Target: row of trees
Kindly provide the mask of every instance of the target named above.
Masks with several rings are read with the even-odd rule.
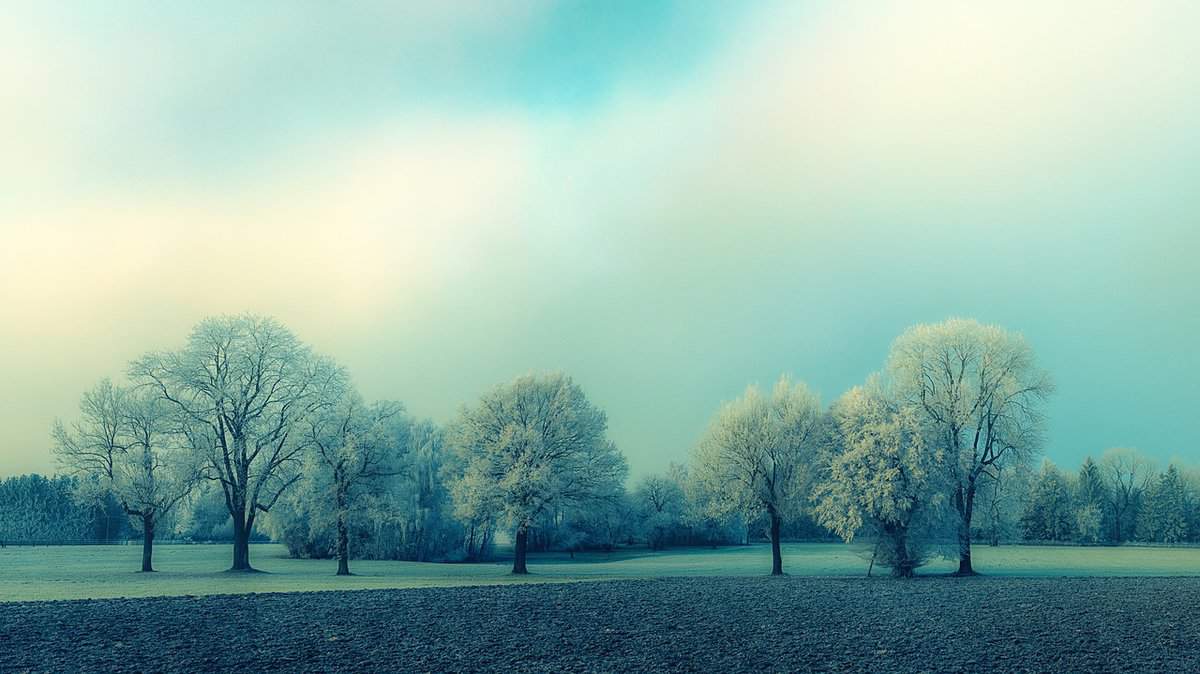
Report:
[[[499,534],[513,540],[515,573],[526,573],[529,550],[609,547],[642,539],[653,547],[745,541],[760,530],[772,543],[772,573],[783,573],[782,538],[835,535],[875,542],[873,558],[906,577],[935,551],[957,558],[961,575],[972,573],[972,540],[983,531],[995,542],[1005,517],[1019,502],[1020,524],[1032,532],[1052,519],[1050,541],[1062,535],[1052,473],[1035,480],[1029,467],[1041,444],[1042,404],[1054,388],[1023,338],[1000,328],[959,319],[909,329],[895,341],[881,371],[824,408],[809,387],[784,377],[769,393],[754,387],[719,409],[687,465],[645,478],[627,493],[625,460],[607,436],[607,418],[566,375],[524,376],[488,392],[443,428],[411,417],[398,402],[365,402],[340,365],[313,352],[280,324],[255,315],[205,319],[180,350],[147,354],[130,365],[124,387],[105,380],[83,396],[79,420],[54,426],[55,450],[83,499],[116,501],[144,537],[144,570],[151,570],[154,530],[182,506],[185,526],[216,497],[226,517],[234,545],[232,570],[251,570],[248,545],[262,517],[269,532],[299,556],[337,557],[339,574],[349,573],[350,555],[419,559],[485,557]],[[1111,471],[1102,488],[1071,486],[1101,510],[1102,529],[1125,541],[1142,517],[1157,538],[1176,537],[1171,517],[1145,514],[1171,511],[1150,493],[1173,494],[1167,474],[1153,486],[1126,471]],[[1073,532],[1084,530],[1076,496],[1072,496]],[[1124,454],[1112,454],[1102,465],[1111,468]]]
[[[489,393],[445,430],[409,417],[398,402],[364,402],[342,367],[312,351],[283,326],[268,318],[248,315],[211,318],[199,323],[182,349],[147,354],[129,365],[127,386],[104,380],[82,396],[78,420],[54,425],[55,453],[83,501],[115,500],[143,536],[143,571],[153,571],[153,542],[160,523],[199,493],[218,492],[232,527],[233,553],[231,571],[251,571],[249,543],[261,518],[277,510],[271,526],[298,553],[321,554],[330,531],[339,574],[348,574],[351,535],[374,542],[365,548],[380,555],[399,549],[416,559],[437,555],[464,539],[469,557],[485,553],[499,526],[512,531],[517,559],[513,571],[523,574],[531,537],[550,520],[568,515],[578,524],[585,508],[617,502],[626,474],[625,460],[606,436],[607,419],[569,378],[559,375],[522,377]]]
[[[972,537],[979,494],[1004,468],[1027,460],[1040,448],[1043,400],[1054,390],[1048,375],[1036,365],[1032,350],[1021,336],[970,320],[956,320],[910,328],[895,341],[883,370],[842,396],[824,411],[806,387],[783,378],[769,396],[752,386],[743,397],[722,407],[694,456],[694,470],[705,476],[715,513],[739,512],[750,518],[764,512],[770,520],[774,574],[783,573],[778,534],[783,520],[808,508],[819,522],[848,541],[866,535],[877,540],[876,558],[906,577],[929,555],[929,544],[953,536],[959,574],[972,575]]]
[[[109,498],[81,500],[76,496],[79,492],[78,480],[67,476],[51,477],[32,474],[9,477],[0,481],[0,547],[12,544],[41,544],[45,545],[113,542],[121,539],[126,533],[126,518],[115,501]]]
[[[1156,472],[1150,460],[1132,449],[1113,449],[1104,454],[1098,462],[1088,457],[1075,475],[1064,473],[1047,460],[1036,474],[1014,473],[1008,477],[1007,491],[1021,495],[1007,508],[1002,497],[991,499],[986,534],[997,540],[1019,530],[1021,538],[1032,541],[1072,542],[1084,544],[1113,544],[1129,541],[1172,544],[1200,541],[1200,473],[1187,472],[1173,463],[1163,472]]]

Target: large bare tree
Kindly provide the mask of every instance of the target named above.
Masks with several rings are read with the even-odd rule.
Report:
[[[451,436],[457,452],[465,458],[465,472],[454,486],[455,500],[490,504],[499,510],[499,519],[513,526],[515,550],[513,574],[528,574],[526,559],[530,529],[539,518],[549,511],[592,503],[619,495],[627,470],[625,459],[606,435],[607,421],[605,413],[588,401],[581,388],[568,377],[557,373],[544,376],[525,375],[484,395],[476,405],[464,408]]]
[[[130,375],[139,384],[152,388],[173,408],[193,450],[203,458],[208,478],[219,483],[234,525],[233,571],[250,571],[249,544],[258,514],[267,512],[299,477],[302,454],[309,446],[300,424],[307,416],[335,403],[337,395],[343,388],[344,372],[331,361],[314,355],[294,334],[273,319],[252,315],[208,317],[194,328],[184,349],[149,354],[131,364]]]
[[[710,502],[720,515],[767,513],[770,521],[772,549],[772,575],[782,575],[781,531],[784,520],[800,511],[807,500],[812,475],[811,468],[815,454],[814,432],[820,419],[820,408],[817,396],[802,383],[794,383],[783,376],[769,395],[763,395],[756,386],[750,386],[742,397],[723,406],[696,449],[694,471],[713,497]]]
[[[200,476],[200,468],[194,454],[180,443],[181,437],[164,401],[151,391],[122,388],[105,379],[83,395],[80,404],[80,417],[69,425],[56,420],[52,432],[55,454],[65,471],[78,477],[80,490],[87,497],[103,498],[110,493],[143,534],[142,572],[153,572],[153,544],[158,521],[190,494]]]
[[[905,400],[921,410],[952,457],[950,461],[951,501],[958,515],[959,575],[974,574],[971,553],[971,527],[976,495],[982,480],[995,478],[994,471],[1006,462],[1027,458],[1039,449],[1043,422],[1042,405],[1054,387],[1047,373],[1037,366],[1032,349],[1021,335],[966,319],[953,319],[937,324],[917,325],[905,331],[892,346],[887,370]]]

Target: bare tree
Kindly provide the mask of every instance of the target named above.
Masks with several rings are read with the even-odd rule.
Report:
[[[802,383],[793,383],[783,376],[769,396],[765,396],[754,386],[749,387],[743,397],[724,405],[696,449],[694,471],[714,498],[709,502],[725,516],[756,511],[769,515],[772,546],[772,575],[782,575],[781,530],[784,519],[797,513],[807,499],[811,475],[810,468],[815,452],[812,436],[820,417],[818,398]]]
[[[210,317],[196,326],[183,350],[148,354],[130,366],[130,376],[143,385],[154,389],[176,411],[192,449],[202,457],[206,466],[206,477],[219,483],[234,527],[233,571],[251,571],[249,543],[258,514],[268,512],[281,496],[299,477],[300,460],[308,444],[297,426],[304,418],[332,404],[344,378],[342,370],[330,361],[316,356],[290,332],[273,319],[252,315]]]
[[[677,534],[682,525],[685,506],[685,497],[682,479],[677,479],[682,473],[678,467],[672,465],[672,470],[666,475],[649,475],[642,478],[634,491],[633,497],[638,506],[643,532],[647,542],[653,550],[665,548]]]
[[[454,486],[455,500],[490,505],[499,509],[500,519],[512,525],[515,531],[514,575],[528,573],[526,562],[530,528],[545,512],[579,506],[618,495],[628,468],[622,455],[606,436],[607,420],[604,412],[588,402],[581,388],[565,375],[556,373],[544,376],[527,375],[487,393],[475,406],[464,408],[452,436],[456,449],[465,459],[466,471]]]
[[[349,517],[355,491],[374,478],[395,475],[400,471],[397,460],[404,449],[407,426],[402,404],[384,401],[368,406],[356,391],[349,390],[339,403],[307,418],[305,422],[305,434],[323,468],[328,472],[332,483],[337,522],[336,556],[338,563],[337,576],[349,575]]]
[[[91,498],[102,498],[111,493],[125,512],[141,530],[143,535],[142,572],[153,572],[153,545],[157,523],[193,490],[200,476],[200,470],[193,453],[179,443],[180,436],[163,401],[151,392],[125,389],[105,379],[83,395],[80,405],[80,418],[68,426],[56,420],[52,433],[58,462],[68,472],[79,477],[81,490]]]
[[[1048,375],[1036,366],[1033,351],[1020,335],[970,320],[954,319],[938,324],[912,326],[893,343],[887,370],[909,403],[918,407],[937,430],[954,460],[948,462],[952,484],[951,500],[958,516],[959,575],[974,574],[971,553],[971,527],[976,494],[981,477],[994,476],[995,469],[1007,461],[1030,457],[1040,446],[1042,423],[1041,405],[1054,388]]]
[[[1132,538],[1133,520],[1138,501],[1154,477],[1154,463],[1135,450],[1126,448],[1114,448],[1106,451],[1100,461],[1102,473],[1106,487],[1108,503],[1112,516],[1113,526],[1113,541],[1118,544],[1128,538]]]

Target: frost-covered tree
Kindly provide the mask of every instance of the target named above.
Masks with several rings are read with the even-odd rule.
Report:
[[[1025,539],[1041,541],[1068,541],[1073,539],[1075,535],[1076,514],[1072,496],[1072,490],[1066,478],[1051,461],[1045,460],[1027,498],[1022,519],[1022,525]]]
[[[1078,475],[1075,493],[1076,515],[1076,526],[1079,542],[1086,544],[1098,543],[1104,535],[1107,494],[1103,476],[1100,466],[1090,456],[1085,458]]]
[[[120,525],[125,516],[119,512],[111,525],[104,504],[82,501],[76,497],[79,479],[65,475],[46,477],[35,473],[8,477],[0,480],[0,547],[12,544],[75,544],[82,542],[110,542],[113,538],[112,524]]]
[[[920,535],[938,518],[937,514],[945,499],[946,449],[931,442],[918,409],[905,405],[889,392],[878,377],[872,377],[865,386],[856,387],[842,396],[830,409],[836,424],[836,449],[828,459],[826,477],[816,487],[814,497],[818,521],[849,542],[865,530],[878,538],[875,558],[893,569],[894,576],[909,577],[925,560],[925,542]]]
[[[464,549],[464,556],[467,561],[481,561],[490,555],[502,507],[499,501],[502,495],[482,471],[465,472],[465,464],[463,471],[456,473],[450,482],[450,490],[452,498],[454,515],[463,525],[466,530],[463,543]]]
[[[564,374],[524,375],[485,394],[477,404],[464,408],[454,428],[452,444],[464,459],[465,471],[453,489],[457,502],[471,504],[470,510],[492,507],[500,520],[513,528],[515,552],[513,574],[526,574],[530,531],[543,515],[619,495],[628,469],[624,458],[607,436],[607,419],[605,413],[588,401],[581,388]]]
[[[1192,466],[1181,470],[1187,493],[1189,541],[1195,542],[1200,541],[1200,467]]]
[[[431,561],[455,557],[462,540],[462,529],[450,514],[449,494],[441,475],[445,457],[440,429],[430,421],[414,421],[405,414],[385,420],[380,430],[389,437],[386,458],[376,464],[382,469],[356,473],[363,464],[347,462],[339,471],[341,478],[316,448],[307,455],[303,478],[280,499],[265,522],[274,540],[284,543],[293,557],[337,560],[343,550],[347,558]],[[346,457],[350,453],[328,444],[330,457]],[[339,506],[338,481],[344,483]],[[377,411],[366,405],[368,415]]]
[[[1188,517],[1188,501],[1186,486],[1178,468],[1173,463],[1167,470],[1152,481],[1147,489],[1139,514],[1137,530],[1139,538],[1146,541],[1173,544],[1183,542],[1188,539],[1189,528]]]
[[[681,476],[685,500],[683,523],[688,527],[692,542],[715,547],[721,544],[746,543],[747,526],[740,516],[734,516],[718,505],[724,496],[714,491],[697,470],[686,469]]]
[[[231,571],[251,571],[249,544],[258,516],[269,511],[288,488],[301,478],[300,468],[308,445],[300,424],[308,416],[334,403],[345,373],[328,359],[317,357],[294,334],[275,320],[253,314],[207,318],[194,328],[186,345],[180,350],[148,354],[131,364],[129,373],[136,383],[156,391],[172,408],[191,448],[205,462],[206,477],[219,483],[233,523],[234,543]]]
[[[816,456],[812,436],[820,415],[819,399],[804,384],[782,377],[771,392],[765,395],[755,386],[750,386],[742,397],[723,405],[695,450],[693,470],[713,497],[711,503],[717,513],[728,516],[750,513],[764,513],[769,517],[772,548],[772,575],[783,575],[780,539],[783,521],[801,512],[808,498],[812,465]]]
[[[1105,452],[1100,463],[1105,483],[1108,500],[1108,508],[1113,528],[1112,540],[1118,544],[1132,537],[1136,526],[1138,507],[1143,494],[1153,477],[1153,463],[1136,450],[1124,448],[1113,448]]]
[[[951,319],[940,324],[912,326],[893,343],[887,369],[899,392],[908,403],[918,407],[955,460],[947,461],[951,485],[951,502],[958,514],[959,575],[972,575],[971,530],[978,487],[992,469],[1007,462],[1027,458],[1039,449],[1042,429],[1042,406],[1054,388],[1048,375],[1036,365],[1032,349],[1021,335],[971,320]]]
[[[310,414],[303,422],[303,433],[314,454],[319,470],[327,476],[336,516],[336,540],[337,576],[349,575],[349,519],[353,503],[367,483],[378,478],[397,474],[402,468],[399,462],[408,436],[407,420],[399,403],[384,401],[368,405],[355,389],[347,388],[336,403]]]
[[[56,457],[64,471],[79,478],[80,497],[99,504],[110,494],[143,534],[142,572],[153,572],[153,545],[157,525],[192,491],[200,477],[200,467],[194,453],[184,446],[167,404],[152,391],[124,389],[105,379],[83,395],[80,404],[80,417],[69,425],[56,420],[52,433]]]
[[[640,480],[633,493],[633,497],[638,507],[643,536],[650,547],[655,550],[663,549],[677,540],[683,521],[686,504],[683,484],[674,477],[680,474],[677,469],[674,474],[660,475],[647,475]]]
[[[994,466],[989,470],[986,479],[981,479],[977,491],[974,522],[976,533],[986,539],[991,546],[998,546],[1002,540],[1014,540],[1020,537],[1020,519],[1024,509],[1024,503],[1036,476],[1030,466],[1023,462],[1010,462]]]
[[[641,528],[640,512],[630,493],[623,493],[616,498],[604,500],[594,504],[580,513],[577,525],[585,537],[584,544],[603,550],[610,551],[620,544],[631,544]]]

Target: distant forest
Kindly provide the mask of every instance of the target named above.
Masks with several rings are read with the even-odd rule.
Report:
[[[1008,483],[991,483],[982,495],[976,538],[990,544],[1025,542],[1100,545],[1133,542],[1167,544],[1200,543],[1200,470],[1171,464],[1165,471],[1154,471],[1152,461],[1131,450],[1110,450],[1099,462],[1088,457],[1077,471],[1066,472],[1046,460],[1039,469],[1012,475]],[[715,527],[705,519],[684,465],[675,465],[665,474],[642,477],[611,506],[553,514],[536,525],[531,541],[534,551],[604,550],[618,546],[641,545],[656,549],[684,546],[737,544],[769,539],[766,520]],[[0,540],[9,545],[113,544],[139,540],[142,535],[111,496],[100,502],[78,499],[76,478],[30,474],[0,479]],[[417,494],[409,517],[398,517],[398,509],[364,527],[354,527],[355,557],[424,561],[480,557],[486,532],[475,531],[452,515],[444,484],[429,482],[426,495]],[[203,488],[159,529],[159,537],[178,542],[232,542],[234,529],[217,490]],[[314,531],[307,522],[308,511],[291,504],[281,509],[257,540],[283,542],[294,556],[328,558],[333,554],[333,526]],[[791,523],[784,531],[784,540],[831,540],[837,537],[806,515]]]

